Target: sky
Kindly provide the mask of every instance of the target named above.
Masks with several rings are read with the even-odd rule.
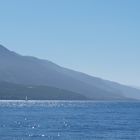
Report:
[[[140,0],[0,0],[0,43],[9,49],[17,52],[23,55],[29,55],[50,60],[62,66],[86,73],[95,76],[129,85],[138,86],[140,87],[140,20]]]

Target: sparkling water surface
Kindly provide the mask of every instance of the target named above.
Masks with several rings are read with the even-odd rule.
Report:
[[[82,102],[74,101],[68,101],[70,102],[64,101],[0,101],[0,140],[140,140],[140,102],[91,102],[85,101],[87,102],[81,101]]]

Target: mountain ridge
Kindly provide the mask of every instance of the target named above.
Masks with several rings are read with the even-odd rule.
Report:
[[[91,76],[87,74],[69,69],[60,66],[50,61],[30,56],[26,56],[20,55],[7,49],[6,49],[5,53],[0,53],[0,80],[12,83],[19,84],[40,85],[49,86],[66,90],[71,91],[75,93],[78,93],[91,99],[117,99],[134,98],[136,97],[140,99],[140,90],[133,88],[114,82]],[[0,51],[5,48],[1,44]],[[129,91],[129,94],[125,93]]]

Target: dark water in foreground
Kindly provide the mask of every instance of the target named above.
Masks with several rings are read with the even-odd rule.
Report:
[[[0,140],[140,140],[140,102],[64,102],[58,101],[34,102],[30,101],[26,102],[22,101],[13,101],[7,102],[5,101],[1,102],[0,100]]]

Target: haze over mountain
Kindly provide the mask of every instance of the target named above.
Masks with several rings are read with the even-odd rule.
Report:
[[[128,99],[132,98],[136,99],[140,99],[140,90],[113,82],[94,77],[86,74],[75,71],[65,68],[62,67],[47,60],[44,60],[29,56],[23,56],[11,51],[0,45],[0,81],[14,84],[23,85],[46,86],[53,87],[57,89],[62,89],[66,91],[70,91],[71,93],[75,93],[76,95],[81,95],[81,97],[85,97],[85,99],[98,100],[107,100]],[[79,97],[80,100],[80,96]]]

